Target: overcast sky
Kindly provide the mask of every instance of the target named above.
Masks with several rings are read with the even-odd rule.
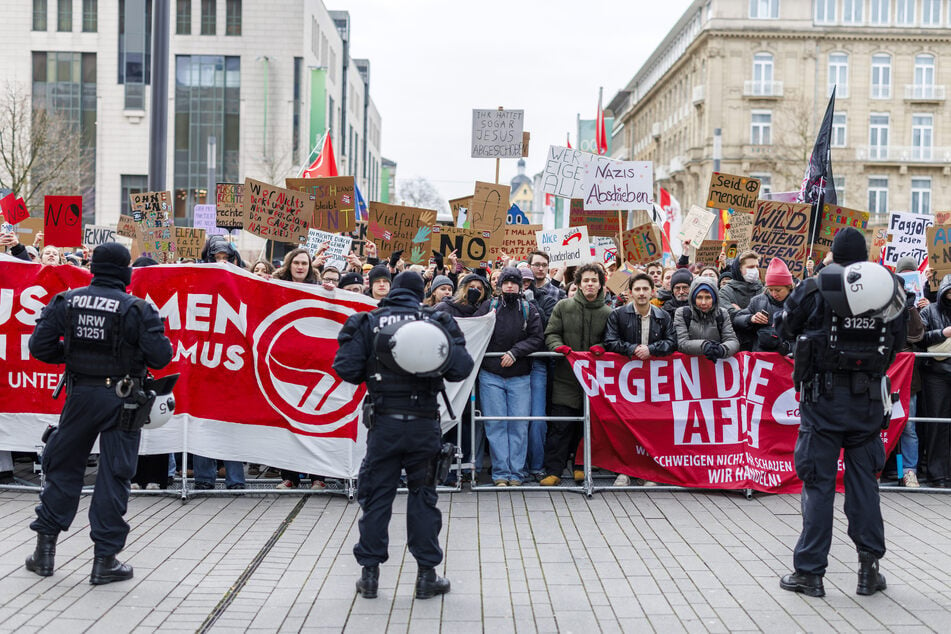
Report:
[[[604,87],[604,105],[623,88],[688,7],[692,0],[505,0],[348,0],[339,2],[324,0],[328,9],[349,10],[351,18],[351,57],[370,59],[370,93],[382,116],[382,155],[397,162],[398,180],[424,176],[448,199],[471,194],[474,180],[494,181],[495,160],[470,158],[472,108],[522,109],[525,113],[525,129],[532,134],[526,172],[530,176],[542,170],[549,145],[564,145],[567,131],[576,148],[576,116],[591,120],[596,116],[599,85]],[[499,181],[508,182],[517,172],[516,159],[502,159]]]

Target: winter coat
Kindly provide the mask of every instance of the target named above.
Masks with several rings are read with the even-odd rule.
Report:
[[[951,274],[944,277],[940,283],[935,302],[931,303],[920,312],[920,316],[924,324],[925,332],[920,344],[924,349],[942,342],[946,339],[942,333],[943,328],[951,326],[951,300],[945,297],[946,292],[951,290]],[[951,356],[940,361],[934,358],[925,358],[921,365],[922,371],[940,374],[951,374]]]
[[[602,344],[608,318],[612,310],[605,302],[603,288],[594,300],[588,301],[579,288],[572,297],[558,303],[555,307],[545,332],[545,344],[550,351],[565,344],[575,351],[586,351],[593,345]],[[556,359],[553,376],[552,403],[578,409],[583,406],[583,392],[566,358]]]
[[[691,285],[689,305],[678,309],[675,315],[674,322],[677,335],[678,350],[689,355],[703,355],[703,344],[707,341],[721,343],[726,349],[726,356],[734,356],[740,348],[729,314],[725,308],[720,307],[715,290],[709,278],[697,277]],[[706,290],[713,295],[713,306],[706,314],[696,307],[696,295],[701,290]],[[690,311],[689,328],[685,315]],[[722,317],[717,318],[718,312]]]
[[[489,299],[480,305],[474,316],[482,316],[495,309],[496,315],[495,326],[487,348],[487,352],[509,352],[517,359],[513,365],[505,368],[501,366],[501,357],[484,357],[481,369],[506,378],[528,375],[532,369],[532,360],[526,355],[544,350],[544,336],[539,313],[533,304],[524,299],[506,302],[502,295],[495,299]]]
[[[776,352],[785,355],[791,351],[791,342],[780,338],[775,329],[775,316],[783,311],[785,302],[778,302],[765,291],[751,299],[749,305],[733,315],[733,325],[736,333],[741,342],[741,347],[756,352]],[[752,322],[752,316],[761,311],[767,312],[769,319],[768,324],[757,324]],[[743,340],[750,342],[749,347],[742,345]]]
[[[732,318],[739,309],[746,308],[753,297],[763,292],[763,286],[760,282],[750,283],[745,281],[740,270],[739,257],[732,262],[730,270],[733,279],[719,290],[719,305],[727,310]],[[740,308],[734,308],[732,304],[736,304]]]
[[[673,321],[677,309],[678,309],[689,304],[689,300],[684,300],[682,301],[675,298],[677,297],[672,297],[663,304],[662,309],[668,313]]]
[[[631,357],[642,338],[641,319],[632,303],[613,310],[607,320],[604,338],[604,348],[608,351]],[[649,339],[648,348],[652,357],[666,356],[675,352],[677,348],[673,320],[667,312],[652,305],[650,311]]]

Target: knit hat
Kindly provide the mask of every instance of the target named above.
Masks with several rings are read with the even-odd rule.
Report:
[[[481,283],[486,291],[489,291],[487,279],[482,275],[475,273],[470,273],[464,277],[460,283],[460,287],[466,287],[473,281],[477,281]]]
[[[434,277],[430,286],[429,295],[434,291],[441,286],[448,285],[455,292],[455,287],[451,279],[447,276],[442,275],[438,275]]]
[[[521,272],[523,283],[525,280],[534,282],[534,275],[529,267],[523,267],[519,269]]]
[[[861,261],[866,261],[868,258],[868,252],[865,237],[860,231],[852,227],[845,227],[837,232],[833,240],[831,249],[833,256],[833,261],[838,264],[845,265]]]
[[[722,283],[723,279],[733,280],[734,278],[733,273],[729,270],[725,270],[719,274],[718,281]]]
[[[377,279],[384,278],[388,281],[392,281],[392,276],[387,266],[382,264],[378,264],[371,269],[368,275],[368,282],[371,287]]]
[[[516,267],[504,267],[498,279],[498,286],[500,289],[504,282],[513,282],[521,288],[523,277],[522,273]]]
[[[770,260],[765,277],[765,286],[793,286],[793,278],[785,262],[781,258],[775,257]]]
[[[131,257],[129,250],[124,246],[118,243],[106,243],[97,247],[93,252],[90,270],[94,276],[110,277],[124,281],[127,286],[131,278],[131,269],[129,268]]]
[[[348,272],[343,274],[338,282],[338,288],[343,288],[355,284],[363,285],[363,276],[355,272]]]
[[[421,275],[413,271],[404,271],[396,276],[392,281],[391,292],[400,289],[406,289],[413,292],[418,301],[422,301],[424,292],[424,282]]]
[[[690,285],[693,280],[693,275],[688,268],[679,268],[671,275],[670,286],[671,290],[678,284],[685,284]]]
[[[895,273],[900,273],[908,271],[916,271],[918,268],[918,261],[912,256],[907,255],[899,258],[895,268]]]
[[[134,268],[152,266],[158,265],[158,262],[152,258],[147,256],[140,256],[130,265]]]

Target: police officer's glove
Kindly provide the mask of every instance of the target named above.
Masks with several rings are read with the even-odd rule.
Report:
[[[589,348],[589,352],[593,354],[594,356],[599,357],[605,354],[606,350],[600,345],[595,344]]]
[[[572,350],[569,346],[565,345],[562,345],[555,348],[554,352],[560,353],[558,354],[566,355],[572,352]]]

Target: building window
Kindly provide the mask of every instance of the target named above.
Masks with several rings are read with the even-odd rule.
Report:
[[[759,192],[761,197],[769,194],[772,192],[771,183],[771,173],[751,173],[750,176],[759,180],[761,184]]]
[[[921,214],[931,214],[931,177],[926,178],[911,178],[911,212]]]
[[[148,191],[148,175],[120,175],[121,186],[120,211],[121,215],[131,215],[130,206],[130,195],[136,193]]]
[[[143,110],[145,103],[145,86],[150,83],[151,63],[150,47],[151,43],[152,2],[144,0],[119,0],[118,84],[124,84],[124,108],[128,110]]]
[[[836,89],[836,95],[840,98],[848,98],[848,55],[844,53],[833,53],[829,55],[827,96],[832,94],[833,89]]]
[[[83,0],[82,29],[83,32],[97,32],[97,26],[98,0]]]
[[[876,99],[889,99],[891,96],[891,56],[887,54],[876,54],[872,56],[871,65],[871,98]]]
[[[219,182],[238,182],[240,122],[240,57],[205,55],[180,55],[175,58],[174,165],[174,216],[180,222],[190,222],[193,205],[208,201],[208,160],[207,151],[210,137],[215,137],[216,159],[215,179]]]
[[[773,84],[773,55],[769,53],[756,53],[753,59],[753,78],[752,95],[771,95]]]
[[[292,164],[297,165],[300,161],[300,142],[301,126],[302,84],[303,58],[295,56],[294,61],[293,76],[294,80],[293,89],[292,141]]]
[[[226,36],[240,36],[242,29],[242,0],[227,0],[226,5]]]
[[[33,0],[32,30],[37,31],[47,31],[47,19],[48,7],[47,0]]]
[[[932,156],[933,134],[933,114],[916,114],[912,116],[912,156],[914,160],[931,160]]]
[[[176,5],[176,35],[191,35],[191,18],[192,4],[191,0],[177,0]]]
[[[898,25],[909,26],[914,24],[915,20],[915,6],[916,0],[896,0],[896,22]]]
[[[847,144],[847,134],[846,127],[847,117],[846,113],[834,113],[833,118],[831,141],[831,147],[845,147]]]
[[[884,176],[873,176],[868,178],[868,211],[872,214],[885,215],[888,211],[888,178]]]
[[[814,18],[816,23],[827,24],[835,22],[835,16],[836,0],[815,0],[815,16]]]
[[[61,32],[67,32],[72,31],[72,0],[58,0],[57,5],[57,30]]]
[[[842,22],[848,24],[857,24],[862,22],[862,13],[863,5],[865,0],[843,0],[843,13]]]
[[[879,26],[888,25],[890,16],[889,12],[891,0],[870,0],[870,18],[869,20],[870,24]]]
[[[216,35],[216,0],[201,0],[201,35]]]
[[[757,19],[779,19],[779,0],[750,0],[749,6],[750,14],[750,18]]]
[[[939,26],[941,22],[941,5],[944,0],[922,0],[921,8],[922,6],[921,26]]]
[[[874,159],[888,159],[889,114],[871,114],[870,119],[869,148],[869,158]]]
[[[834,177],[834,188],[836,196],[836,204],[840,206],[845,206],[846,177],[840,174],[839,174]]]
[[[933,98],[935,93],[935,61],[932,55],[924,54],[915,56],[914,79],[914,97],[919,98]]]
[[[755,110],[752,112],[751,135],[751,145],[771,145],[771,111]]]

